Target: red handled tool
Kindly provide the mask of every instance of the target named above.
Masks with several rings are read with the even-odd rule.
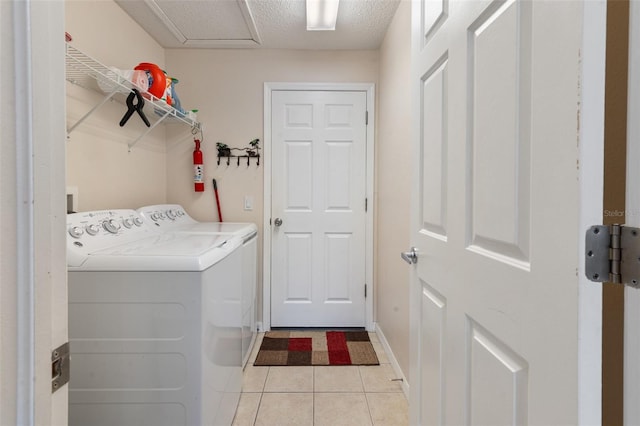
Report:
[[[219,197],[218,193],[217,184],[215,179],[213,179],[213,185],[216,201],[217,208],[219,220],[219,222],[223,222]]]

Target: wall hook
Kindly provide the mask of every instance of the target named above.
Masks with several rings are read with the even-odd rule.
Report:
[[[216,142],[217,154],[217,164],[220,165],[220,159],[226,157],[227,159],[227,166],[229,166],[231,157],[237,158],[236,162],[238,167],[240,164],[240,158],[247,158],[247,167],[249,167],[251,162],[251,158],[255,158],[257,167],[260,165],[260,154],[259,139],[255,139],[249,142],[249,146],[244,148],[232,148],[221,142]],[[240,154],[234,154],[235,151],[240,151]]]

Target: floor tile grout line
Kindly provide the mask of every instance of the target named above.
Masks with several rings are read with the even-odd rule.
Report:
[[[360,367],[358,370],[362,384],[363,392],[363,394],[365,398],[365,402],[367,406],[367,409],[371,423],[372,426],[374,426],[374,422],[369,403],[369,399],[367,398],[367,394],[362,373]]]
[[[372,426],[375,426],[374,419],[372,414],[371,409],[369,402],[369,398],[368,398],[366,393],[364,394],[365,398],[365,401],[367,405],[367,409],[369,416],[370,421]]]
[[[259,398],[258,405],[256,409],[252,424],[254,426],[256,425],[259,411],[262,403],[263,394],[261,393]]]
[[[315,425],[315,367],[312,367],[312,420],[312,425],[316,426]]]

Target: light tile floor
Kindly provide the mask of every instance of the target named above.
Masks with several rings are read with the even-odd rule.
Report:
[[[233,426],[283,426],[287,425],[304,426],[397,426],[408,425],[408,404],[399,381],[395,381],[395,375],[390,363],[375,333],[370,333],[370,337],[380,362],[380,366],[342,366],[294,367],[262,367],[253,365],[263,334],[259,335],[244,374],[243,389]]]

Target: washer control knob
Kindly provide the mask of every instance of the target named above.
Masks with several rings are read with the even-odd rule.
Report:
[[[164,220],[166,218],[165,213],[161,212],[159,212],[158,215],[159,218]]]
[[[100,229],[98,225],[94,224],[90,224],[85,226],[85,230],[89,235],[94,236],[98,234]]]
[[[176,216],[177,216],[175,211],[173,210],[167,210],[166,215],[170,220],[175,220]]]
[[[143,222],[142,218],[136,217],[133,219],[133,223],[137,226],[139,227],[142,226]]]
[[[110,219],[103,222],[103,228],[107,231],[113,234],[117,234],[118,230],[120,229],[120,225],[114,220],[116,219]]]
[[[158,215],[156,213],[152,213],[150,216],[150,217],[153,221],[157,221],[158,219]]]
[[[71,226],[68,231],[70,236],[77,239],[78,238],[80,238],[84,233],[83,229],[81,227],[77,226]]]
[[[122,223],[126,228],[130,229],[133,225],[133,220],[130,218],[127,218],[123,219]]]

